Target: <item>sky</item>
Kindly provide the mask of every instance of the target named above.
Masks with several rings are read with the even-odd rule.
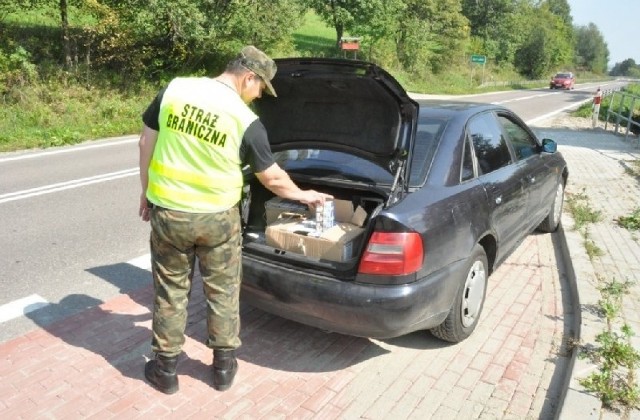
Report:
[[[630,58],[634,59],[636,64],[640,64],[640,0],[568,0],[574,25],[579,26],[585,26],[592,22],[596,25],[603,36],[609,50],[609,67]]]

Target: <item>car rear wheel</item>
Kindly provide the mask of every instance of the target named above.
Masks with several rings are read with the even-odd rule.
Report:
[[[447,317],[443,323],[435,328],[431,329],[431,333],[435,336],[443,340],[451,342],[459,342],[469,337],[474,330],[478,322],[485,300],[488,277],[488,262],[485,251],[480,245],[476,245],[472,252],[467,264],[466,277],[456,296],[454,303]]]
[[[555,232],[559,226],[563,207],[564,197],[564,186],[563,181],[559,182],[557,187],[555,196],[548,215],[537,228],[539,231],[548,233]]]

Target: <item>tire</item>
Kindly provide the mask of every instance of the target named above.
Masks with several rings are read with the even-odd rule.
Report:
[[[561,219],[562,212],[564,200],[564,185],[562,179],[558,184],[555,196],[548,214],[547,216],[540,224],[537,228],[537,230],[542,232],[549,233],[554,232],[558,229]]]
[[[438,326],[430,330],[434,336],[445,341],[456,343],[461,341],[469,337],[476,327],[485,301],[488,278],[489,273],[488,262],[485,251],[480,245],[476,245],[473,250],[468,260],[465,278],[461,279],[461,284],[454,300],[454,302],[444,322]]]

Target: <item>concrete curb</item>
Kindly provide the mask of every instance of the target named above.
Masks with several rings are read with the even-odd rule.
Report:
[[[563,387],[563,394],[560,400],[560,409],[555,418],[562,420],[600,418],[602,404],[599,398],[586,392],[577,380],[585,377],[597,367],[584,359],[580,359],[581,347],[585,337],[589,337],[588,342],[594,342],[593,338],[602,330],[595,327],[602,325],[602,320],[584,308],[597,303],[599,293],[594,285],[596,278],[591,262],[585,251],[580,234],[573,229],[574,221],[569,215],[563,213],[559,244],[568,278],[568,282],[571,288],[573,320],[573,337],[577,342],[575,346],[568,342],[571,352],[569,366]]]

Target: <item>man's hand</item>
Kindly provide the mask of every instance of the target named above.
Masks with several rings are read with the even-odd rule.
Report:
[[[325,201],[333,198],[333,196],[313,190],[301,190],[299,201],[304,204],[308,205],[312,210],[319,205],[323,205]]]
[[[323,204],[325,200],[333,198],[332,196],[312,190],[302,190],[294,183],[286,172],[275,163],[271,166],[262,172],[255,173],[258,180],[268,189],[275,194],[283,198],[298,201],[313,208],[317,205]]]
[[[146,194],[143,192],[140,197],[139,214],[140,218],[141,216],[142,221],[148,222],[150,219],[150,208],[149,203],[146,197]]]
[[[142,190],[143,191],[140,197],[139,214],[143,221],[150,221],[150,206],[146,198],[145,192],[148,186],[148,172],[150,163],[158,136],[158,132],[144,125],[139,142],[139,172]]]

